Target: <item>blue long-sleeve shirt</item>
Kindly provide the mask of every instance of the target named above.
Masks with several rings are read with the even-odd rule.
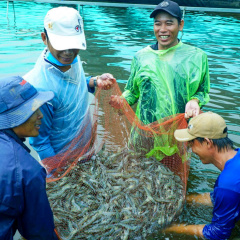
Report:
[[[0,162],[1,160],[0,176],[0,240],[12,240],[17,229],[24,238],[31,240],[56,240],[58,239],[54,231],[54,224],[52,211],[50,207],[46,192],[46,172],[44,168],[29,154],[29,150],[12,130],[0,130]]]
[[[211,194],[211,198],[214,206],[213,212],[213,216],[211,224],[206,225],[203,230],[203,234],[206,239],[215,240],[224,240],[229,238],[234,227],[236,222],[240,219],[240,173],[240,150],[239,148],[237,154],[231,159],[227,161],[223,170],[219,176],[214,186],[214,190]]]

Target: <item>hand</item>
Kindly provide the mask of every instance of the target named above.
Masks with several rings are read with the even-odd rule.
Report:
[[[199,115],[200,109],[198,102],[199,104],[199,100],[197,99],[193,99],[189,101],[188,102],[185,107],[185,117],[186,119]]]
[[[123,115],[123,111],[124,99],[122,97],[115,95],[111,95],[111,100],[110,98],[109,104],[114,108],[115,108],[119,116]]]
[[[123,106],[123,98],[117,95],[111,95],[111,99],[110,99],[109,103],[113,108],[117,109],[121,109]]]
[[[112,74],[108,73],[106,73],[102,74],[99,78],[98,76],[97,82],[97,86],[105,90],[111,89],[110,88],[114,85],[112,84],[116,83],[116,79],[114,78]]]

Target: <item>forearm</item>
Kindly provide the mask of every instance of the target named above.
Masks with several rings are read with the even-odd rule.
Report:
[[[212,206],[211,198],[210,197],[210,193],[204,193],[202,194],[193,194],[186,196],[186,199],[187,203],[197,203],[209,206]]]
[[[188,225],[181,224],[177,225],[173,225],[165,229],[164,232],[174,232],[180,234],[190,235],[194,236],[201,237],[204,239],[203,233],[203,229],[205,225]]]
[[[49,203],[48,198],[46,191],[46,172],[44,168],[36,168],[26,172],[26,176],[24,176],[25,181],[24,190],[24,201],[25,205],[23,213],[22,213],[19,221],[21,224],[19,227],[20,233],[27,239],[41,239],[56,240],[58,239],[56,234],[54,231],[54,223],[53,214]]]
[[[123,98],[127,101],[130,106],[134,105],[138,100],[138,96],[137,96],[129,90],[125,90],[122,95],[122,99]]]

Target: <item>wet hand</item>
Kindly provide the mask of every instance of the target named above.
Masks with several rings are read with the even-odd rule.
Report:
[[[122,97],[115,95],[111,95],[111,99],[110,99],[109,103],[115,110],[119,116],[123,115],[123,111],[122,109],[123,105],[123,101]]]
[[[116,79],[114,78],[112,74],[108,73],[105,73],[101,75],[97,80],[97,86],[105,90],[111,89],[110,88],[114,85],[112,84],[116,83]]]
[[[109,103],[113,108],[117,109],[121,109],[123,105],[123,100],[120,96],[116,95],[111,95]]]
[[[194,99],[190,100],[186,105],[185,110],[185,117],[186,119],[199,115],[200,110],[199,103],[198,99]]]

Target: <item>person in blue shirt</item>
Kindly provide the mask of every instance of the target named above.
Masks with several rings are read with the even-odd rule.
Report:
[[[221,172],[215,183],[213,192],[201,194],[191,195],[187,196],[186,201],[209,205],[211,202],[213,205],[213,213],[212,222],[208,224],[198,225],[186,225],[182,224],[178,225],[173,225],[164,230],[167,232],[174,232],[188,234],[197,236],[212,240],[223,240],[229,238],[236,223],[240,218],[240,149],[234,149],[232,141],[228,137],[227,127],[223,118],[218,114],[210,112],[206,112],[192,118],[189,122],[187,129],[180,129],[175,131],[174,135],[177,140],[181,142],[188,142],[191,147],[193,152],[198,155],[203,164],[214,164]]]
[[[14,76],[0,80],[0,150],[0,157],[1,161],[0,174],[0,240],[12,240],[14,235],[17,230],[25,239],[48,240],[57,240],[58,238],[54,230],[54,224],[53,215],[46,192],[46,171],[30,154],[30,150],[24,143],[25,137],[35,137],[39,134],[39,130],[43,116],[39,108],[45,103],[53,98],[53,92],[39,92],[31,85],[20,77]]]
[[[41,160],[56,155],[79,134],[82,134],[81,141],[79,148],[83,147],[88,144],[91,134],[91,115],[89,111],[89,92],[93,93],[96,86],[106,90],[112,87],[116,80],[111,74],[105,73],[100,76],[86,78],[79,55],[80,49],[86,50],[86,42],[84,32],[82,19],[78,11],[73,8],[65,7],[59,7],[49,10],[44,19],[44,32],[41,33],[41,37],[46,47],[37,61],[33,69],[23,77],[39,90],[46,91],[53,91],[55,95],[51,103],[44,105],[41,109],[44,116],[42,127],[39,132],[39,136],[35,138],[30,138],[29,142],[39,155]]]

